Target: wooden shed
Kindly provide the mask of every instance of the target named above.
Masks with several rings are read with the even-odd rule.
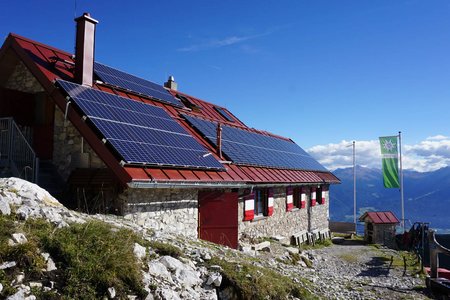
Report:
[[[369,243],[383,244],[390,247],[394,246],[395,241],[396,227],[400,222],[392,211],[385,211],[383,212],[365,212],[359,219],[360,221],[365,223],[364,236],[365,241]]]

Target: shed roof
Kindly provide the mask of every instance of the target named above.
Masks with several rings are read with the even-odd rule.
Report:
[[[383,211],[379,212],[365,212],[359,219],[360,221],[364,221],[368,218],[372,223],[377,224],[396,224],[400,223],[400,222],[394,214],[393,212],[389,211]]]
[[[229,164],[225,164],[226,171],[152,167],[142,166],[122,166],[119,161],[98,138],[95,133],[81,118],[82,116],[73,109],[69,109],[68,118],[98,155],[113,172],[122,184],[138,186],[148,186],[164,184],[189,185],[206,185],[237,186],[249,184],[282,184],[286,185],[297,184],[331,184],[341,182],[331,172],[272,168]],[[73,81],[73,58],[72,54],[44,44],[14,34],[10,34],[0,50],[0,66],[3,62],[6,52],[12,49],[56,103],[61,110],[65,111],[67,101],[61,91],[55,87],[54,80],[59,79]],[[211,145],[180,117],[180,113],[198,116],[250,131],[265,135],[286,139],[265,131],[261,131],[248,127],[226,108],[220,107],[232,118],[231,122],[219,112],[214,104],[177,91],[169,90],[173,94],[181,94],[202,110],[187,110],[183,108],[179,108],[144,97],[131,92],[116,89],[113,87],[96,82],[93,88],[135,100],[161,107],[165,110],[200,143],[210,150],[216,158],[215,150]]]

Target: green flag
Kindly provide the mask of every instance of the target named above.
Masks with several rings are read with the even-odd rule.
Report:
[[[400,186],[399,182],[398,159],[398,145],[397,136],[389,136],[385,137],[379,137],[382,159],[382,165],[384,188],[399,188]]]

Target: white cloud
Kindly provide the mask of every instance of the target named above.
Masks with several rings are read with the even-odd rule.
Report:
[[[234,36],[226,37],[222,39],[212,39],[205,42],[184,47],[178,49],[178,51],[184,52],[188,52],[204,50],[214,48],[218,48],[226,46],[228,46],[236,44],[252,39],[265,35],[266,34],[259,34],[261,35],[239,36]]]
[[[450,166],[450,138],[442,135],[437,135],[428,138],[414,145],[402,145],[403,154],[402,159],[404,169],[409,169],[424,172],[436,170],[443,167]],[[334,170],[338,168],[352,167],[352,152],[351,141],[344,140],[337,144],[319,145],[307,149],[309,153],[330,170]],[[369,141],[356,141],[356,163],[362,166],[374,168],[381,168],[381,158],[379,144],[379,140],[371,140]]]
[[[285,28],[290,27],[290,25],[283,25],[281,26],[275,26],[262,33],[252,35],[236,36],[231,36],[223,38],[214,38],[195,44],[184,47],[177,49],[178,51],[185,52],[189,52],[205,50],[238,44],[246,41],[266,36]],[[257,49],[249,46],[244,46],[241,48],[244,52],[251,53],[257,52]]]

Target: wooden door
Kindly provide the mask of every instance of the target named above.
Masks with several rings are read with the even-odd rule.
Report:
[[[227,193],[218,191],[201,191],[199,194],[199,236],[201,239],[228,246],[235,249],[238,247],[238,194],[235,192],[231,192]]]

